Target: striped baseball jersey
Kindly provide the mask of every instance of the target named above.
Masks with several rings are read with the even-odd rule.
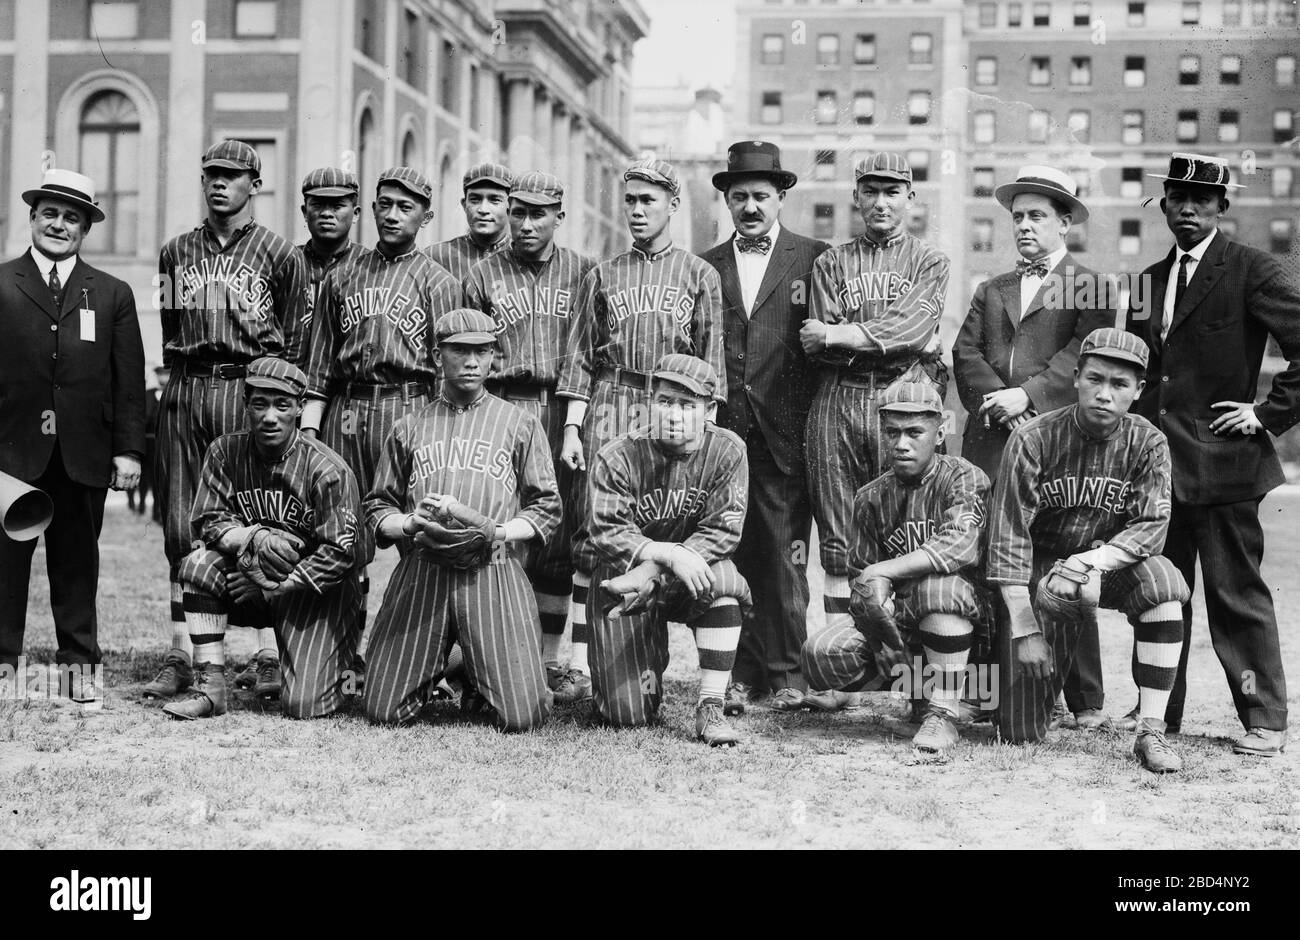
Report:
[[[681,542],[710,564],[731,557],[739,543],[746,515],[749,476],[746,449],[739,436],[710,422],[705,425],[702,445],[686,454],[670,454],[652,438],[650,429],[637,429],[605,445],[597,454],[589,475],[589,535],[600,559],[625,571],[639,562],[641,552],[652,542]]]
[[[857,491],[854,501],[853,545],[849,563],[852,578],[858,576],[868,565],[919,550],[929,557],[937,573],[950,574],[979,564],[990,483],[985,473],[963,458],[936,453],[928,470],[917,484],[906,484],[890,469]]]
[[[511,244],[511,232],[507,224],[498,240],[485,249],[478,246],[468,233],[436,244],[425,250],[426,256],[450,272],[458,284],[462,284],[469,275],[476,264],[486,258],[509,248]]]
[[[304,258],[313,301],[312,312],[319,308],[321,301],[320,290],[327,274],[341,264],[353,261],[364,248],[358,243],[350,240],[346,241],[341,249],[328,257],[318,254],[310,240],[298,246]],[[312,318],[309,314],[303,325],[303,356],[306,357],[306,346],[310,336],[310,324]]]
[[[348,382],[394,384],[410,381],[436,382],[438,376],[433,351],[436,347],[434,328],[437,317],[461,305],[460,287],[450,274],[417,248],[393,259],[377,249],[364,249],[328,273],[321,289],[321,307],[314,317],[306,361],[309,395],[328,399],[333,385]]]
[[[222,536],[232,528],[258,524],[291,532],[306,541],[306,548],[296,569],[315,593],[322,593],[370,560],[369,534],[359,528],[361,504],[354,476],[340,457],[322,444],[295,433],[295,439],[281,459],[269,462],[259,454],[250,431],[239,431],[216,439],[207,452],[191,515],[191,531],[209,547],[215,549]]]
[[[1035,552],[1056,559],[1089,550],[1093,541],[1098,539],[1141,559],[1160,553],[1164,545],[1171,512],[1171,464],[1166,436],[1143,417],[1127,413],[1109,438],[1099,440],[1086,434],[1077,421],[1077,404],[1037,416],[1011,433],[994,489],[987,552],[987,581],[1000,585],[1029,585]]]
[[[810,317],[831,324],[853,323],[860,328],[871,344],[870,352],[828,348],[814,357],[830,364],[847,368],[850,373],[868,373],[879,365],[910,363],[926,352],[938,356],[936,331],[944,306],[949,274],[949,260],[943,253],[912,236],[901,232],[880,246],[864,235],[822,253],[814,263],[809,309]]]
[[[718,376],[726,376],[720,278],[713,266],[688,252],[671,246],[649,257],[634,245],[631,249],[596,265],[583,280],[575,306],[576,316],[571,319],[566,358],[557,389],[558,395],[589,402],[595,378],[605,365],[651,372],[661,357],[672,352],[686,353],[707,360]],[[722,383],[715,397],[725,402],[726,389]]]
[[[303,255],[290,243],[253,220],[233,234],[223,248],[206,218],[197,228],[167,241],[159,255],[163,364],[174,369],[177,359],[189,358],[240,363],[267,355],[298,363],[304,342],[303,323],[311,320],[312,294]]]
[[[546,261],[525,260],[512,250],[500,251],[490,255],[474,266],[464,284],[465,305],[489,313],[497,323],[498,352],[495,358],[493,378],[509,382],[534,382],[552,386],[556,384],[565,352],[571,318],[579,288],[596,261],[571,250],[557,246]]]
[[[371,493],[365,499],[365,512],[373,532],[390,513],[411,513],[426,494],[449,495],[502,525],[516,517],[526,519],[543,543],[551,537],[561,522],[561,506],[549,444],[537,418],[506,401],[485,392],[467,408],[454,405],[441,394],[427,406],[396,421],[387,440]]]

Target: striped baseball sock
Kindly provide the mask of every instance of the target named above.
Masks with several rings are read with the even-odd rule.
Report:
[[[1136,654],[1133,677],[1139,689],[1139,717],[1163,721],[1167,705],[1174,683],[1181,651],[1184,628],[1180,605],[1176,602],[1166,602],[1140,614],[1133,624]]]
[[[186,622],[186,616],[183,605],[184,592],[182,584],[172,579],[170,583],[170,616],[172,628],[172,635],[171,644],[172,648],[183,652],[193,660],[193,647]]]
[[[591,581],[590,574],[576,571],[573,577],[573,589],[570,605],[570,613],[572,621],[572,643],[570,668],[585,674],[590,672],[587,653],[589,633],[587,614],[587,604]]]
[[[261,627],[256,629],[257,637],[258,650],[270,650],[278,654],[278,644],[275,631],[273,627]]]
[[[561,645],[570,607],[570,595],[547,593],[536,591],[535,595],[540,617],[542,632],[543,658],[545,664],[549,666],[558,665]]]
[[[828,572],[824,577],[823,601],[826,624],[827,628],[852,626],[852,618],[849,612],[849,602],[851,595],[848,575],[832,574]]]
[[[723,597],[716,600],[692,625],[699,657],[700,673],[699,702],[708,699],[724,699],[728,680],[733,667],[741,631],[741,611],[736,598]]]
[[[196,664],[207,663],[224,666],[225,662],[224,647],[224,637],[227,626],[227,616],[224,603],[208,594],[185,592],[182,601],[185,611],[190,640],[193,645],[192,661]]]
[[[972,624],[964,618],[953,615],[932,615],[923,618],[920,632],[926,660],[935,674],[928,699],[930,703],[947,711],[956,718],[966,676],[966,669],[973,632]]]

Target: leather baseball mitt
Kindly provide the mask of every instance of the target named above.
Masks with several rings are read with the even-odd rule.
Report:
[[[1072,556],[1055,562],[1049,573],[1040,580],[1036,593],[1036,607],[1039,615],[1069,621],[1080,620],[1094,615],[1100,599],[1101,583],[1101,572]]]
[[[894,665],[905,662],[904,644],[888,599],[892,593],[892,583],[886,579],[880,578],[864,579],[860,577],[851,582],[850,612],[855,626],[864,636],[882,675],[889,675]]]
[[[300,560],[305,543],[298,537],[282,530],[258,526],[245,543],[237,559],[237,568],[262,589],[270,591],[286,580]]]
[[[441,565],[464,570],[487,564],[491,559],[497,524],[483,514],[450,497],[428,518],[422,519],[422,527],[415,537],[415,541],[433,553]]]
[[[658,565],[647,562],[632,569],[617,578],[600,581],[600,587],[604,593],[602,606],[607,617],[612,618],[640,614],[650,610],[658,603],[663,582]]]

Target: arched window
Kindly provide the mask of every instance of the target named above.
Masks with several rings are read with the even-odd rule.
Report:
[[[445,155],[442,161],[439,174],[439,192],[441,196],[441,207],[439,224],[440,240],[447,240],[458,234],[459,199],[461,194],[460,185],[452,178],[452,161],[450,155]]]
[[[121,255],[135,254],[137,248],[140,187],[140,118],[136,107],[126,95],[112,90],[97,93],[88,99],[83,107],[79,124],[78,170],[95,181],[98,201],[106,216],[105,221],[93,227],[84,245],[87,253]]]
[[[375,181],[380,169],[373,165],[379,155],[376,137],[375,123],[371,109],[367,107],[362,113],[358,127],[357,170],[360,187],[360,205],[367,208],[373,198]],[[363,211],[355,229],[358,241],[364,244],[371,244],[376,236],[373,217],[370,213]]]
[[[414,131],[408,130],[403,138],[401,146],[401,165],[419,169],[419,149]]]

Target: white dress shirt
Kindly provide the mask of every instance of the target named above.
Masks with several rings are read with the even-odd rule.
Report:
[[[73,255],[61,260],[56,263],[33,246],[29,251],[39,270],[44,281],[48,284],[51,269],[57,267],[60,283],[66,288],[77,261],[77,256]]]
[[[771,240],[771,245],[765,255],[754,252],[741,252],[733,239],[733,253],[735,257],[744,310],[747,317],[751,314],[757,295],[780,233],[780,225],[778,220],[766,234]],[[737,232],[737,238],[741,237]]]
[[[1218,233],[1217,226],[1213,232],[1190,250],[1185,252],[1180,248],[1176,248],[1163,301],[1163,309],[1160,334],[1162,342],[1166,339],[1169,328],[1172,322],[1178,277],[1178,273],[1181,257],[1185,254],[1192,259],[1186,264],[1187,284],[1190,286],[1200,261],[1208,247]]]
[[[1046,278],[1030,275],[1021,278],[1020,285],[1021,317],[1023,318],[1028,311],[1031,303],[1044,282]],[[1046,262],[1049,275],[1067,254],[1067,247],[1062,245],[1042,259]]]

